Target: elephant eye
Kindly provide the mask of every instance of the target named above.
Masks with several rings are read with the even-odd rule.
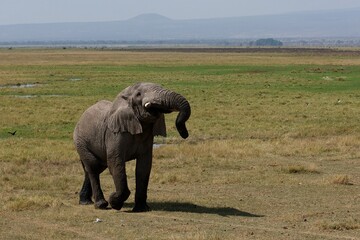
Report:
[[[141,96],[141,92],[137,92],[136,96],[139,97]]]

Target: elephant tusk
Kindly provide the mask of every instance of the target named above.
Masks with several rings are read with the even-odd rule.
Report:
[[[150,104],[152,103],[149,102],[145,103],[144,107],[145,105],[145,108],[148,108],[152,105]]]

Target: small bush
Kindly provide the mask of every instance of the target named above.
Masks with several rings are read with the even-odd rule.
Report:
[[[326,230],[335,230],[339,231],[352,230],[360,229],[360,224],[357,220],[353,219],[351,220],[350,220],[342,222],[335,222],[327,223],[325,222],[321,224],[321,229]]]
[[[348,175],[338,175],[333,179],[332,183],[342,185],[353,185],[350,181],[350,179]]]
[[[293,173],[297,174],[306,173],[320,173],[315,165],[303,166],[297,165],[295,166],[290,166],[286,168],[283,168],[282,170],[287,173],[293,174]]]

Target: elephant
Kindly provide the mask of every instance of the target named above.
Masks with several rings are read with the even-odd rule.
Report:
[[[147,203],[147,192],[152,163],[153,140],[155,135],[166,136],[166,131],[164,114],[179,111],[175,124],[181,137],[185,139],[189,136],[185,123],[190,118],[191,108],[186,98],[179,94],[154,83],[138,83],[128,87],[119,93],[113,102],[105,100],[100,101],[88,108],[82,115],[75,128],[73,135],[74,144],[80,158],[85,175],[82,187],[79,193],[79,204],[83,205],[94,204],[96,209],[107,209],[109,202],[112,209],[120,210],[130,194],[127,181],[125,162],[136,159],[136,166],[135,175],[136,179],[135,202],[132,212],[140,212],[151,211]],[[106,202],[100,184],[100,174],[108,167],[113,179],[115,190]]]

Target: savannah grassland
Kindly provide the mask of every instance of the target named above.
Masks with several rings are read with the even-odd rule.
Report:
[[[360,51],[336,51],[259,51],[255,52],[187,51],[182,52],[164,51],[126,51],[67,49],[1,49],[0,56],[0,239],[360,239]],[[131,213],[134,196],[134,161],[127,164],[128,179],[132,194],[122,210],[97,210],[92,206],[78,206],[78,194],[83,178],[82,168],[72,142],[72,130],[83,111],[98,100],[105,99],[111,100],[125,87],[139,81],[156,82],[185,96],[192,106],[192,115],[187,125],[191,136],[186,140],[181,140],[174,127],[175,113],[167,115],[168,138],[155,138],[162,145],[154,150],[154,161],[148,194],[151,213]],[[101,179],[105,196],[109,196],[114,189],[110,174],[105,170]],[[14,136],[7,133],[17,130]],[[97,217],[103,222],[94,222]]]

